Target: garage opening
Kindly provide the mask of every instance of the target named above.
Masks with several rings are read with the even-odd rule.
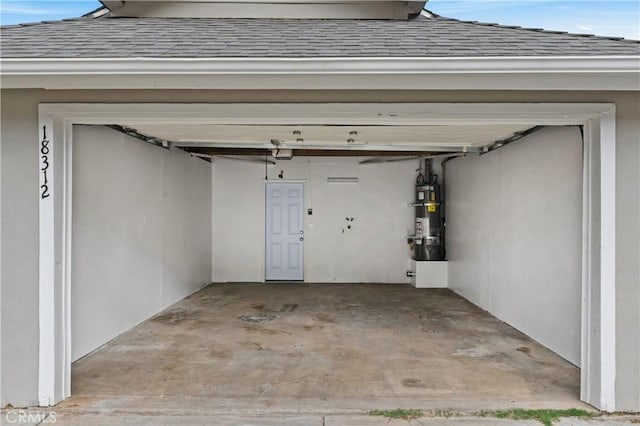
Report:
[[[465,129],[467,137],[481,142],[461,147],[428,144],[420,151],[419,139],[428,129],[394,127],[385,138],[414,147],[414,151],[366,151],[318,150],[314,153],[280,148],[256,153],[257,147],[210,146],[219,142],[176,142],[202,138],[182,128],[179,140],[170,126],[112,126],[77,126],[74,130],[74,169],[72,313],[73,355],[72,396],[183,396],[209,398],[237,397],[327,399],[378,397],[384,399],[451,399],[478,400],[477,407],[510,399],[526,404],[547,403],[574,406],[579,399],[582,175],[582,141],[579,127],[510,127]],[[246,137],[246,127],[237,126],[222,136],[231,144]],[[365,144],[367,131],[378,136],[384,130],[359,127],[348,134]],[[307,281],[302,287],[251,284],[267,281]],[[274,140],[263,130],[252,144]],[[454,128],[447,141],[466,140]],[[297,129],[291,135],[312,135],[312,129]],[[415,205],[435,215],[420,217]],[[445,268],[443,278],[434,268]]]
[[[70,305],[70,392],[76,398],[103,396],[106,404],[122,404],[122,397],[256,398],[267,404],[270,398],[288,398],[292,404],[326,401],[327,407],[366,404],[372,397],[394,406],[411,406],[417,400],[454,407],[500,407],[510,400],[526,406],[574,406],[584,395],[583,307],[584,169],[583,128],[578,125],[539,124],[394,125],[372,126],[355,119],[353,124],[258,124],[168,124],[158,120],[126,121],[84,122],[73,127]],[[269,277],[269,230],[284,226],[301,243],[299,276]],[[295,191],[300,202],[290,216],[296,218],[269,227],[271,198],[285,197],[284,189]]]

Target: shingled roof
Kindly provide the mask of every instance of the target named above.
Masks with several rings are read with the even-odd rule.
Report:
[[[408,21],[370,20],[168,18],[117,18],[113,17],[87,18],[2,27],[0,55],[4,58],[118,58],[137,57],[160,58],[220,58],[371,57],[507,57],[530,56],[619,56],[640,55],[640,41],[570,34],[566,33],[454,20],[433,15],[429,17],[421,16]]]

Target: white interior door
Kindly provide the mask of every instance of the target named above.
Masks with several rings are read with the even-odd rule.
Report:
[[[280,280],[303,281],[303,259],[304,237],[303,219],[304,199],[304,183],[279,183],[267,183],[266,188],[266,280]]]

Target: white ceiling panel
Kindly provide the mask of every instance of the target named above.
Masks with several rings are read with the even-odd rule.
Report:
[[[466,148],[481,148],[527,128],[520,125],[488,125],[370,126],[302,125],[296,126],[286,125],[254,125],[164,124],[149,124],[139,125],[120,123],[148,136],[156,137],[183,146],[207,146],[241,148],[273,148],[273,141],[278,141],[281,148],[305,149],[335,149],[426,150],[441,149],[460,150]]]

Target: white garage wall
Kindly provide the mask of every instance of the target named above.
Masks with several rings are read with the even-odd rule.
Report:
[[[406,206],[413,201],[417,161],[358,166],[362,158],[296,157],[292,160],[278,161],[277,165],[268,167],[269,181],[281,181],[277,175],[283,170],[285,180],[305,180],[305,282],[364,282],[409,283],[406,272],[409,268],[411,254],[405,237],[413,231],[413,209]],[[221,159],[214,159],[214,194],[213,232],[214,248],[214,280],[218,282],[262,282],[264,278],[264,214],[265,168],[264,164]],[[359,177],[359,183],[327,183],[327,177]],[[352,230],[347,229],[346,217],[353,217]],[[307,208],[314,209],[311,217],[306,213]]]
[[[484,156],[471,156],[454,160],[447,164],[446,186],[447,216],[447,236],[450,288],[559,354],[578,366],[580,361],[581,299],[582,171],[582,145],[580,132],[576,127],[543,129],[519,141]]]
[[[77,359],[166,307],[211,282],[211,177],[210,164],[192,157],[180,150],[166,151],[104,127],[74,126],[73,168],[72,313],[72,358]]]

